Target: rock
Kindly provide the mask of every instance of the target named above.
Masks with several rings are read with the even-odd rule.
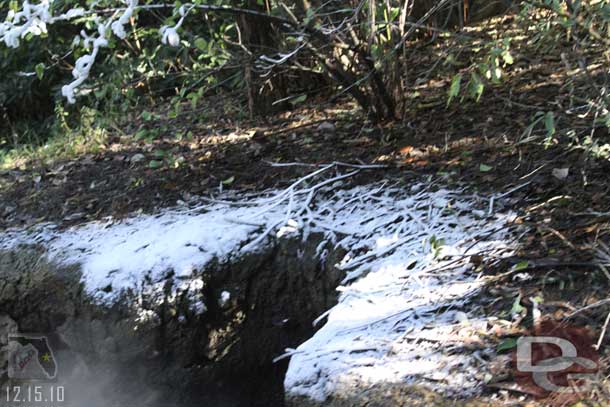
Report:
[[[334,133],[336,129],[334,124],[326,121],[319,124],[316,129],[318,131],[325,134],[330,134]]]

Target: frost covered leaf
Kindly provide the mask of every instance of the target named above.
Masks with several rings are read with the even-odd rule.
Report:
[[[230,292],[226,291],[222,291],[220,296],[218,300],[218,304],[220,308],[224,309],[228,307],[230,304],[231,295]]]
[[[177,47],[180,43],[180,38],[175,27],[171,27],[165,26],[161,28],[162,42],[163,44],[167,44],[173,47]]]
[[[552,175],[556,178],[560,180],[563,180],[567,178],[569,174],[569,168],[554,168],[552,171]]]

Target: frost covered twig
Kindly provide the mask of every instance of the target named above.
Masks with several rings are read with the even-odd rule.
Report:
[[[377,169],[388,168],[388,165],[378,164],[356,164],[346,163],[335,161],[331,163],[325,164],[316,164],[297,162],[292,162],[284,163],[278,162],[264,161],[272,167],[290,167],[294,166],[315,167],[325,167],[335,165],[335,166],[355,168],[362,169]]]
[[[335,165],[330,165],[314,172],[298,180],[282,192],[275,197],[271,199],[272,203],[252,215],[253,218],[258,217],[282,204],[287,198],[289,201],[285,217],[273,223],[260,235],[241,249],[243,251],[248,251],[256,247],[273,231],[281,225],[286,225],[294,217],[298,218],[303,216],[305,212],[310,212],[310,207],[315,193],[325,186],[350,177],[358,173],[358,169],[349,173],[336,176],[313,185],[312,187],[296,190],[296,186],[302,183],[306,180],[312,178],[333,167]],[[305,201],[301,203],[297,209],[293,211],[293,203],[296,195],[303,195],[307,194]],[[304,219],[299,222],[294,222],[297,224],[305,224]]]
[[[93,44],[93,48],[90,54],[82,56],[76,60],[75,66],[72,71],[72,74],[75,80],[69,84],[62,87],[62,95],[67,98],[69,103],[74,103],[76,90],[89,76],[90,71],[100,49],[100,48],[108,46],[108,42],[105,36],[105,32],[110,23],[103,24],[99,20],[95,22],[98,24],[98,37],[94,39],[88,37],[84,31],[81,32],[81,36],[84,36],[86,44],[90,42]]]
[[[38,4],[31,4],[27,1],[24,1],[22,10],[17,12],[10,10],[7,15],[6,20],[0,24],[0,41],[3,41],[9,48],[17,48],[20,44],[20,40],[29,34],[36,36],[47,33],[47,26],[58,21],[69,20],[83,16],[86,11],[82,8],[75,8],[57,16],[52,16],[50,8],[52,0],[43,0]]]
[[[175,7],[169,4],[156,4],[138,5],[138,0],[126,0],[126,7],[121,7],[105,9],[96,9],[97,2],[92,2],[87,10],[81,7],[72,8],[61,14],[53,15],[54,0],[43,0],[36,5],[24,0],[20,11],[9,10],[4,22],[0,22],[0,41],[10,48],[18,48],[22,39],[28,35],[39,36],[48,32],[48,26],[59,21],[74,20],[85,16],[87,21],[93,21],[97,28],[97,37],[92,38],[83,30],[73,43],[73,46],[81,42],[87,47],[92,46],[91,51],[78,59],[72,72],[74,80],[70,83],[62,87],[62,95],[67,98],[69,103],[74,103],[77,90],[89,76],[91,69],[100,49],[108,46],[107,30],[109,29],[117,38],[122,39],[126,38],[127,34],[124,27],[129,21],[137,10],[148,10]],[[177,46],[180,42],[178,31],[189,12],[193,9],[230,13],[256,15],[280,26],[284,25],[292,27],[297,25],[290,20],[253,10],[235,8],[225,6],[188,3],[180,6],[178,12],[181,17],[177,24],[173,26],[161,26],[160,31],[162,43]],[[109,13],[111,17],[103,17]]]
[[[188,14],[196,5],[189,5],[188,7],[183,5],[179,9],[179,13],[181,17],[176,25],[172,27],[168,26],[162,26],[160,30],[161,35],[163,44],[168,44],[173,47],[178,46],[180,42],[180,38],[177,31],[182,25],[185,19]]]

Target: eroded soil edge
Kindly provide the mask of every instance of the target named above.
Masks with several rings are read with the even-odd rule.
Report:
[[[169,272],[160,280],[144,279],[137,288],[121,295],[119,300],[111,304],[98,304],[84,291],[78,266],[59,266],[48,261],[43,250],[34,246],[24,246],[0,253],[0,338],[6,339],[8,333],[38,333],[48,337],[58,366],[57,383],[65,386],[67,405],[106,406],[110,405],[175,406],[206,405],[222,406],[283,404],[283,378],[287,365],[287,359],[273,365],[272,360],[288,347],[296,347],[314,332],[310,322],[337,302],[335,289],[344,276],[333,266],[342,256],[334,248],[323,263],[314,254],[323,237],[313,234],[304,243],[300,238],[280,239],[254,253],[246,254],[230,264],[213,262],[198,273],[202,283],[183,290],[177,289],[182,283]],[[7,376],[8,360],[0,360],[3,385],[19,385]],[[202,312],[200,303],[205,303],[206,309]]]

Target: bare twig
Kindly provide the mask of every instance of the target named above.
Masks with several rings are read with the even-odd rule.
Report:
[[[588,310],[609,304],[610,304],[610,298],[606,298],[608,299],[601,300],[596,302],[592,304],[590,304],[575,311],[566,316],[566,318],[571,318],[576,315]]]
[[[602,331],[599,337],[597,344],[595,345],[595,349],[598,350],[599,350],[603,341],[608,325],[610,322],[610,313],[608,313],[603,326]]]

